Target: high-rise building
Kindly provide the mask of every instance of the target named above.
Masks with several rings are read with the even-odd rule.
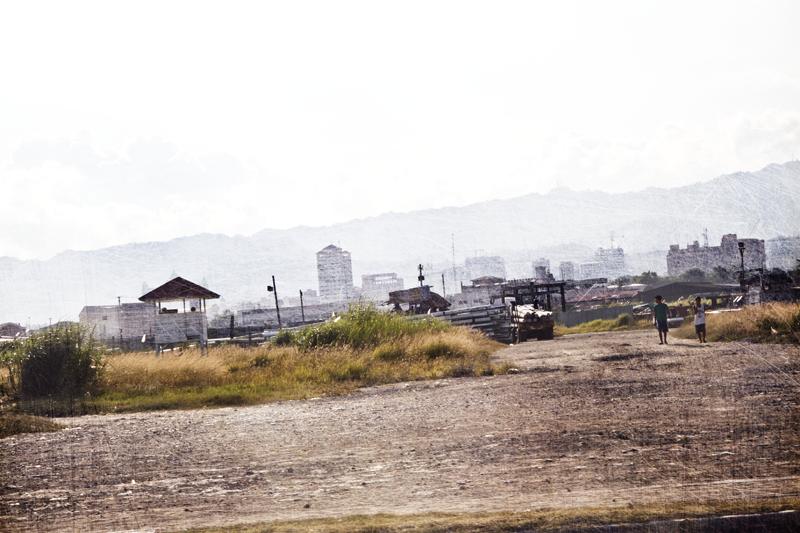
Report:
[[[563,261],[559,263],[559,272],[561,281],[571,280],[575,279],[575,270],[576,264],[570,261]]]
[[[505,263],[502,257],[498,256],[477,256],[473,257],[469,257],[465,259],[465,267],[469,273],[470,279],[477,279],[483,277],[489,276],[506,279],[506,272]]]
[[[720,246],[702,246],[696,241],[683,249],[676,244],[670,246],[667,257],[668,276],[678,276],[689,270],[698,269],[706,273],[712,273],[717,266],[723,268],[730,272],[740,271],[742,258],[739,251],[739,243],[744,244],[743,257],[745,269],[752,269],[763,268],[766,262],[765,241],[760,239],[738,239],[736,234],[727,234],[722,237]]]
[[[427,265],[424,274],[427,282],[433,287],[435,291],[443,295],[451,295],[460,292],[461,285],[469,285],[472,278],[469,271],[463,266],[459,265],[448,267],[441,269],[441,265]]]
[[[581,278],[585,280],[588,279],[593,279],[605,277],[604,274],[604,270],[602,266],[599,262],[586,262],[580,264]]]
[[[550,261],[546,258],[542,257],[532,262],[534,277],[535,279],[544,281],[549,279],[550,269]]]
[[[771,269],[778,268],[787,271],[791,271],[799,267],[800,255],[800,236],[792,237],[777,237],[766,241],[766,255],[767,267]]]
[[[620,247],[612,247],[610,248],[598,248],[595,253],[594,262],[600,263],[600,277],[605,277],[610,280],[618,278],[626,274],[625,258],[623,249]]]
[[[352,265],[350,253],[332,244],[317,252],[317,264],[319,287],[319,299],[323,303],[346,301],[353,297],[353,286]]]
[[[381,273],[377,274],[362,275],[362,297],[368,300],[379,301],[387,301],[390,292],[404,289],[403,279],[399,277],[396,273]]]

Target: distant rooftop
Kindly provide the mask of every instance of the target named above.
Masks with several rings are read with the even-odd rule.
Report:
[[[327,251],[335,251],[339,252],[343,251],[343,249],[333,244],[330,244],[322,249],[320,252]]]

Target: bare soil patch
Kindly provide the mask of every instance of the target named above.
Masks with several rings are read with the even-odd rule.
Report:
[[[683,340],[659,347],[650,330],[562,337],[552,341],[529,342],[502,350],[496,357],[521,370],[514,375],[406,383],[363,389],[349,396],[248,407],[81,417],[63,420],[70,427],[57,433],[17,435],[0,441],[0,530],[175,530],[240,523],[382,513],[477,512],[634,505],[694,501],[757,501],[800,496],[800,350],[796,346],[736,343],[699,346]],[[642,354],[636,357],[601,360],[618,354]]]

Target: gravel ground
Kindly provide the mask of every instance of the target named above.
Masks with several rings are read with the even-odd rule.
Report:
[[[284,402],[252,407],[79,417],[65,420],[70,429],[54,433],[21,435],[0,440],[0,529],[10,531],[173,530],[199,526],[383,512],[483,511],[701,500],[735,500],[800,495],[800,348],[728,342],[702,346],[682,339],[659,347],[652,331],[569,336],[551,341],[534,341],[502,350],[496,357],[511,362],[520,372],[503,376],[408,383],[364,389],[346,397]]]

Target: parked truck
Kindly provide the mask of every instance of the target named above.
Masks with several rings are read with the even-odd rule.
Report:
[[[554,334],[554,320],[551,311],[540,309],[538,305],[530,304],[521,304],[511,303],[510,313],[512,321],[514,340],[518,343],[534,338],[538,340],[549,340],[553,338]]]
[[[554,317],[552,311],[553,299],[559,302],[563,311],[566,307],[566,301],[564,289],[565,282],[544,282],[528,279],[523,280],[511,280],[503,284],[501,293],[502,301],[507,305],[512,327],[512,334],[514,342],[523,342],[529,339],[546,340],[552,339],[554,335]]]

